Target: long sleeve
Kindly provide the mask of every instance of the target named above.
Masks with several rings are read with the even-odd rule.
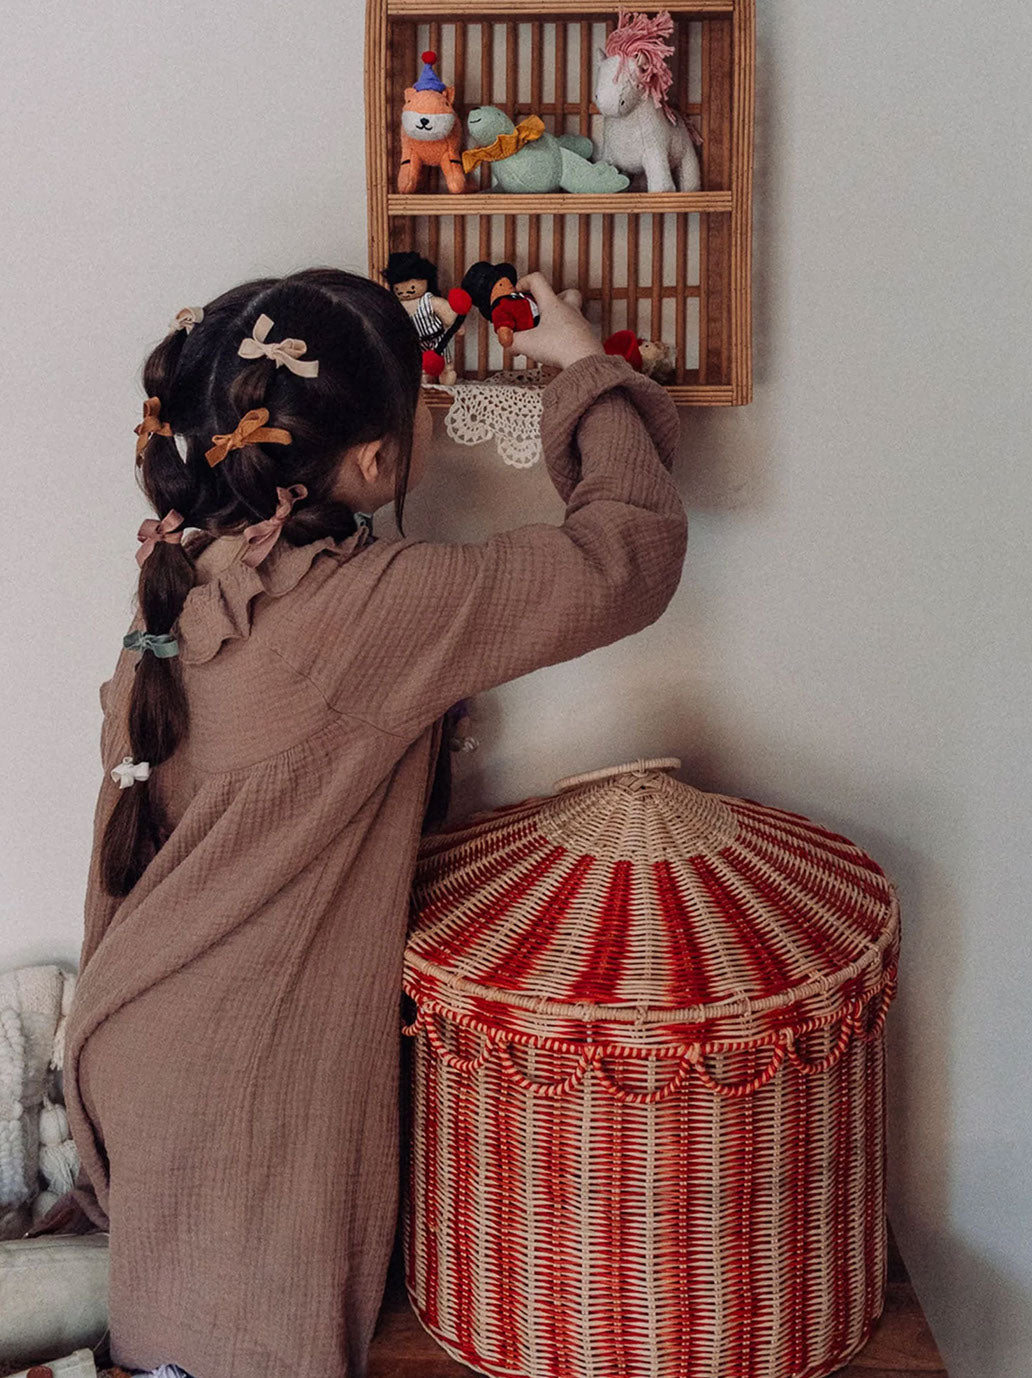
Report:
[[[359,629],[351,619],[324,611],[312,633],[320,651],[308,671],[335,708],[363,714],[387,731],[408,735],[422,730],[454,702],[548,664],[570,659],[641,629],[661,615],[678,583],[686,545],[686,517],[669,471],[678,438],[678,413],[663,390],[617,357],[591,356],[575,363],[546,388],[541,437],[550,474],[568,509],[561,526],[526,525],[477,544],[437,544],[405,539],[370,555]]]

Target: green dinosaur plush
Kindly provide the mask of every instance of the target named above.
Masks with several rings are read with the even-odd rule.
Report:
[[[509,156],[491,162],[492,184],[504,193],[545,193],[556,192],[608,194],[626,190],[630,178],[606,162],[589,162],[594,150],[591,140],[582,136],[570,135],[554,136],[544,131],[537,139],[529,141]],[[471,148],[487,147],[502,135],[516,132],[512,121],[497,107],[486,105],[473,109],[466,118]]]

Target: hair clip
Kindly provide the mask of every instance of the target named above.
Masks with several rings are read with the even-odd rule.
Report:
[[[171,510],[159,521],[152,518],[143,521],[138,532],[138,541],[142,544],[136,555],[137,563],[142,566],[158,543],[165,542],[172,544],[181,544],[183,534],[182,527],[185,519],[176,510]]]
[[[178,311],[172,319],[169,328],[172,333],[183,329],[188,334],[192,331],[193,327],[204,319],[204,310],[200,307],[186,307]]]
[[[206,451],[206,458],[211,468],[221,462],[230,451],[252,444],[268,443],[289,444],[292,439],[290,432],[282,428],[268,427],[269,411],[265,408],[258,408],[249,411],[241,418],[233,432],[225,435],[213,435],[213,446]]]
[[[317,360],[302,361],[300,357],[307,349],[306,341],[290,338],[267,344],[267,337],[274,323],[266,314],[260,314],[251,335],[243,338],[238,350],[239,356],[250,359],[256,359],[264,356],[274,361],[276,367],[285,366],[296,375],[304,377],[315,377],[318,373],[319,365]]]
[[[143,420],[133,429],[138,438],[136,444],[136,456],[138,464],[152,433],[170,437],[174,434],[169,423],[160,420],[160,399],[153,395],[143,403]]]
[[[143,653],[150,651],[158,660],[177,656],[179,652],[178,641],[169,634],[154,634],[147,632],[135,631],[123,636],[123,645],[126,649]]]
[[[302,484],[296,484],[288,488],[277,487],[278,504],[273,516],[258,523],[245,528],[243,534],[247,543],[247,547],[241,561],[251,567],[257,566],[265,559],[278,539],[295,503],[308,496],[308,489]]]
[[[149,778],[150,766],[146,761],[134,763],[132,756],[125,756],[120,764],[114,767],[110,772],[113,780],[119,784],[120,789],[131,787],[136,781],[145,781]]]

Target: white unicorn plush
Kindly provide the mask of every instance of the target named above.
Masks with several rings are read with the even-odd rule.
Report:
[[[690,122],[668,104],[666,93],[673,80],[666,60],[675,49],[663,40],[673,32],[673,20],[666,10],[651,18],[644,14],[621,12],[617,27],[609,36],[604,50],[599,50],[600,64],[594,94],[595,104],[604,118],[602,158],[626,174],[644,173],[648,192],[667,192],[677,190],[688,192],[701,189],[701,169],[696,148],[703,140]]]

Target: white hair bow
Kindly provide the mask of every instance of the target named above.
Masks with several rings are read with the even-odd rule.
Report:
[[[137,781],[144,781],[149,778],[150,766],[146,760],[135,764],[131,756],[125,756],[121,763],[112,769],[111,776],[121,789],[130,787]]]
[[[261,314],[256,322],[252,335],[244,338],[237,351],[241,357],[255,359],[264,356],[273,360],[277,368],[284,366],[297,375],[304,377],[315,377],[318,373],[319,365],[317,360],[302,361],[300,357],[307,349],[305,341],[291,338],[267,344],[267,337],[274,323],[266,314]]]

